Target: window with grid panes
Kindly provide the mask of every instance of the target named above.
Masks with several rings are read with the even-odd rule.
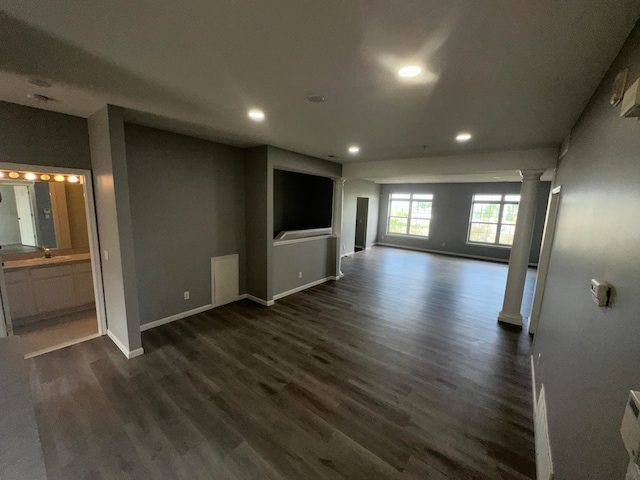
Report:
[[[429,233],[433,198],[433,194],[415,194],[393,193],[390,197],[388,224],[387,233],[392,234],[428,237]]]
[[[520,198],[520,195],[500,194],[475,194],[473,198],[471,210],[468,242],[506,246],[511,246],[513,242]]]

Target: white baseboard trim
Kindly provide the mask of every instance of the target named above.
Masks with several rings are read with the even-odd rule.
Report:
[[[110,330],[107,330],[107,334],[117,347],[120,349],[127,359],[131,359],[138,356],[139,356],[145,353],[142,347],[136,349],[131,351],[126,347],[124,345]]]
[[[449,256],[466,258],[489,261],[503,263],[509,263],[509,259],[503,259],[492,257],[475,255],[444,251],[402,245],[386,243],[379,243],[381,242],[375,244],[380,246],[411,250],[444,255]],[[527,266],[537,268],[538,265],[535,263],[529,263]]]
[[[284,292],[278,294],[273,296],[273,299],[276,300],[283,298],[287,296],[301,291],[321,284],[326,282],[330,280],[337,280],[342,277],[329,276],[318,280]]]
[[[536,415],[537,407],[536,383],[535,374],[535,369],[534,356],[530,355],[531,366],[532,386],[533,408],[533,414],[534,420]]]
[[[352,252],[344,253],[341,255],[341,259],[343,257],[350,256],[355,254],[355,251],[350,251]]]
[[[344,273],[341,273],[337,276],[332,276],[326,277],[330,280],[338,281],[339,280],[344,277]]]
[[[264,306],[271,306],[274,304],[274,300],[271,300],[267,301],[249,294],[245,294],[247,299]]]
[[[140,328],[141,331],[145,331],[171,322],[185,318],[189,316],[204,312],[213,308],[213,304],[209,304],[199,307],[167,317],[154,321],[141,325]]]
[[[239,295],[237,300],[240,301],[238,300],[243,300],[248,298],[248,294],[244,293],[244,294]]]

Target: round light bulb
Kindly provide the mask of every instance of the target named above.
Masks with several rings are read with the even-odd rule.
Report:
[[[46,181],[50,180],[50,175],[46,174],[42,174],[40,177],[41,180]]]
[[[414,77],[420,74],[422,70],[419,66],[416,66],[412,65],[410,66],[406,66],[402,68],[398,71],[398,75],[405,78]]]
[[[27,180],[35,180],[37,178],[35,174],[30,172],[25,174],[24,177]]]
[[[3,178],[5,175],[5,173],[0,171],[0,178]]]
[[[255,121],[262,121],[265,119],[265,115],[263,111],[255,109],[248,111],[248,114],[249,118]]]
[[[58,182],[63,182],[65,181],[65,177],[62,175],[55,175],[54,178],[55,181]]]
[[[14,179],[19,178],[19,173],[17,172],[10,172],[9,175],[10,178]]]
[[[78,183],[79,181],[78,177],[76,176],[69,176],[67,179],[68,182],[73,183]]]

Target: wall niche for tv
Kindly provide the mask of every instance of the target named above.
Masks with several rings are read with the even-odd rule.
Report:
[[[332,223],[333,197],[333,180],[330,178],[282,170],[274,169],[274,239],[283,231],[293,231],[323,228],[330,228]]]

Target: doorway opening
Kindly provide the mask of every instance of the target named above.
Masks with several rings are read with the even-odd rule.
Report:
[[[2,303],[0,336],[9,335],[21,336],[24,357],[31,357],[106,334],[106,324],[93,193],[90,172],[86,170],[74,170],[0,163],[0,256],[2,263],[0,270],[0,297]]]
[[[368,210],[369,204],[369,198],[363,197],[357,197],[356,220],[354,251],[358,252],[366,249],[367,233]]]

